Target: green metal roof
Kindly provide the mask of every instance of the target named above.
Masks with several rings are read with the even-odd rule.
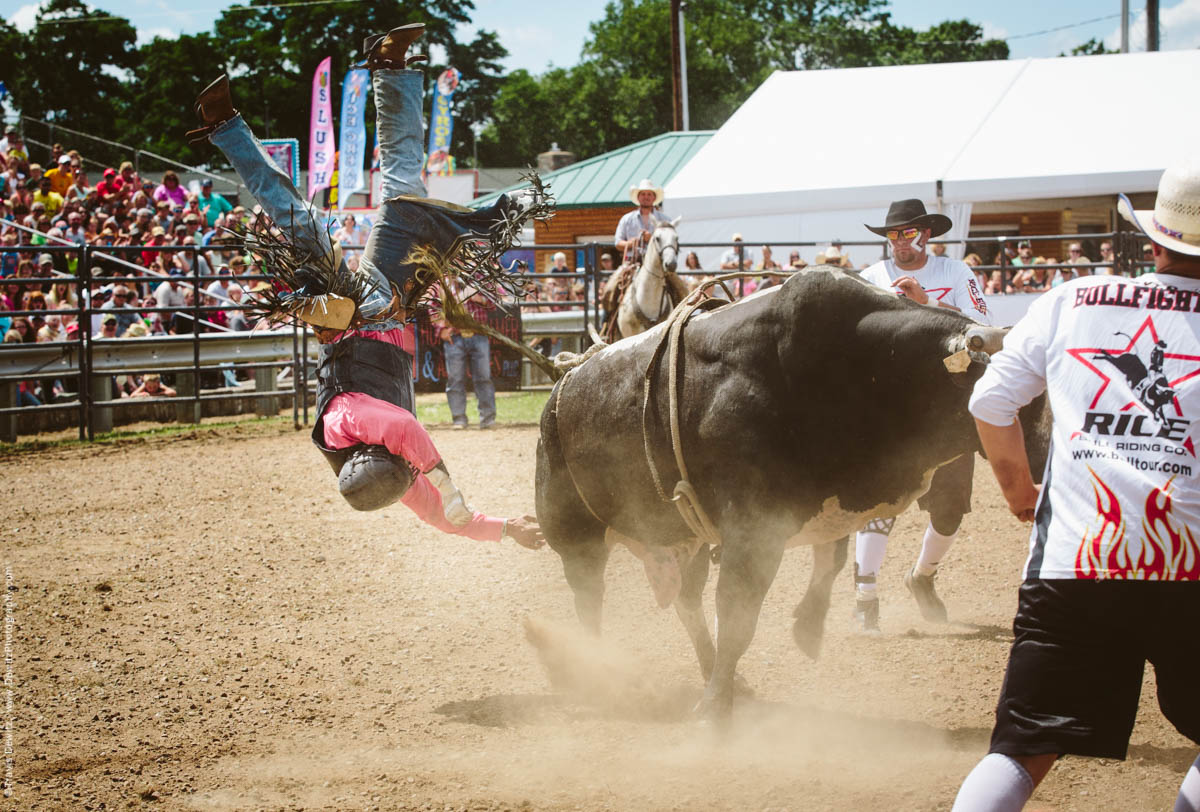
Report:
[[[565,167],[541,177],[547,183],[559,209],[630,205],[629,188],[644,178],[651,178],[658,186],[666,185],[713,135],[715,130],[666,133]],[[492,204],[505,192],[522,188],[522,183],[473,200],[469,205],[476,208]]]

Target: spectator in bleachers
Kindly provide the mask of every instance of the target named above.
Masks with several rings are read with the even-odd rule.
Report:
[[[5,130],[5,142],[3,145],[3,152],[5,157],[10,163],[15,162],[28,161],[29,157],[22,138],[16,126],[9,124]]]
[[[177,392],[173,388],[169,387],[162,383],[160,375],[156,373],[150,373],[145,375],[140,386],[133,390],[129,396],[137,398],[144,397],[177,397]]]
[[[248,331],[252,326],[246,312],[238,309],[230,309],[225,312],[229,329],[236,331]],[[229,289],[230,304],[242,306],[244,298],[243,289],[239,284],[233,283]]]
[[[123,284],[118,284],[113,287],[110,299],[99,308],[103,311],[113,311],[117,320],[117,334],[121,336],[134,323],[140,320],[140,316],[133,308],[130,303],[131,295],[130,289]]]
[[[206,292],[217,300],[216,304],[222,304],[230,302],[231,298],[229,293],[232,281],[231,272],[230,268],[226,266],[220,268],[217,272],[218,278],[207,285]]]
[[[754,263],[753,253],[748,248],[742,248],[741,244],[743,240],[741,233],[734,233],[731,239],[734,244],[723,253],[720,262],[720,269],[727,271],[735,271],[752,268]],[[743,249],[740,257],[742,265],[739,267],[739,248]]]
[[[198,197],[199,208],[209,227],[215,226],[217,218],[232,210],[232,206],[221,194],[213,192],[213,180],[205,177],[201,182],[201,191]]]
[[[343,218],[341,227],[333,233],[333,240],[344,246],[364,246],[369,236],[369,230],[358,223],[357,219],[353,213],[346,213]],[[343,251],[344,257],[356,256],[361,251]]]
[[[82,169],[74,169],[72,185],[68,189],[64,197],[68,200],[80,201],[81,202],[92,197],[94,190],[89,186],[86,172]]]
[[[187,201],[187,192],[182,186],[177,175],[174,171],[168,170],[163,175],[162,181],[153,193],[153,198],[157,201],[167,201],[174,206],[183,207]]]
[[[124,196],[130,198],[142,188],[142,181],[138,174],[134,171],[133,163],[129,161],[123,161],[118,168],[118,173],[123,185]]]
[[[180,278],[183,274],[178,268],[172,267],[166,279],[158,285],[153,294],[160,307],[184,307],[186,303],[188,286],[180,284]]]
[[[185,250],[172,252],[171,260],[173,265],[181,271],[186,277],[195,274],[194,265],[198,264],[200,276],[207,276],[212,275],[212,271],[202,253],[197,253],[194,259],[191,251]],[[190,236],[177,232],[178,237],[177,244],[183,246],[194,246],[197,242]]]
[[[67,154],[61,154],[55,161],[53,168],[47,171],[43,177],[48,178],[51,183],[51,189],[65,200],[68,191],[74,182],[74,176],[71,167],[71,159]]]
[[[39,330],[37,334],[37,341],[41,343],[49,343],[67,341],[66,330],[62,323],[62,317],[55,313],[51,312],[46,315],[44,325]]]
[[[39,181],[39,187],[33,198],[35,205],[41,203],[47,217],[54,218],[63,207],[65,201],[61,195],[53,190],[51,177],[43,176]]]
[[[78,298],[75,291],[74,285],[67,281],[60,281],[56,280],[46,298],[49,309],[54,310],[61,310],[78,309]],[[64,326],[74,320],[75,316],[63,315]]]
[[[67,228],[63,235],[65,239],[69,240],[77,245],[84,245],[87,241],[87,236],[82,212],[76,211],[71,211],[67,216]]]
[[[102,179],[97,185],[95,190],[98,201],[102,205],[114,205],[121,195],[123,190],[123,183],[114,168],[110,167],[104,170]]]
[[[18,237],[15,228],[4,233],[0,240],[0,247],[13,250],[6,250],[0,253],[0,278],[15,276],[19,259],[19,254],[15,249],[18,244]]]
[[[937,243],[931,243],[929,247],[930,254],[940,257],[945,256],[947,248],[947,244],[942,242]]]
[[[119,338],[117,316],[113,313],[109,312],[100,316],[100,330],[94,334],[92,338],[101,339]]]

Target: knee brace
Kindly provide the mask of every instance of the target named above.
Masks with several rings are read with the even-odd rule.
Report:
[[[383,445],[363,445],[352,451],[345,460],[338,474],[338,485],[340,493],[350,506],[359,511],[376,510],[387,506],[402,498],[414,481],[414,476],[406,461],[390,453]]]

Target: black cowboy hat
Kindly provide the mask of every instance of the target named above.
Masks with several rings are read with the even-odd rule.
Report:
[[[872,232],[885,237],[888,230],[914,225],[923,228],[931,228],[931,237],[937,237],[949,231],[952,226],[951,219],[941,214],[927,214],[924,204],[918,199],[907,199],[893,202],[889,207],[884,225],[876,227],[864,224]]]

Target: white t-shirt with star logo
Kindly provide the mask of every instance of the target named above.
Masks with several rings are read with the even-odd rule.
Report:
[[[956,308],[966,315],[981,323],[991,325],[991,319],[983,294],[972,271],[964,262],[946,257],[928,255],[924,267],[916,271],[906,271],[897,267],[892,259],[883,260],[872,265],[861,272],[863,278],[875,285],[896,292],[893,282],[903,276],[911,276],[919,282],[929,297],[931,306],[943,302]]]
[[[1200,425],[1200,280],[1150,273],[1135,280],[1108,275],[1075,279],[1041,296],[1011,331],[975,388],[969,407],[975,417],[997,426],[1010,426],[1019,408],[1046,390],[1054,418],[1050,453],[1031,538],[1025,578],[1200,581],[1200,461],[1195,454]]]

